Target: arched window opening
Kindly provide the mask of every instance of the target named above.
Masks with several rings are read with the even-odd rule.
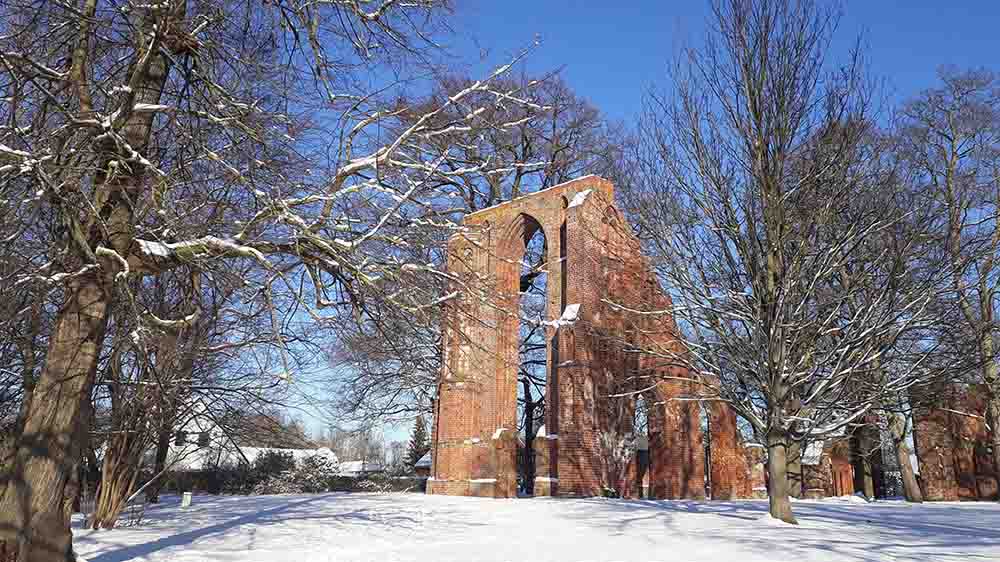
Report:
[[[649,431],[649,417],[651,405],[643,395],[639,395],[636,400],[633,427],[633,431],[635,435],[635,461],[636,467],[635,480],[635,495],[641,498],[649,498],[649,482],[651,463]]]
[[[545,403],[548,367],[547,362],[545,324],[546,317],[548,272],[546,239],[543,231],[532,219],[525,219],[525,251],[521,261],[520,286],[519,364],[518,373],[518,426],[521,443],[519,448],[518,467],[519,493],[526,495],[533,495],[535,475],[535,463],[534,440],[545,419]]]
[[[564,312],[567,305],[567,229],[565,220],[560,227],[559,240],[559,250],[560,262],[558,270],[559,271],[560,295],[560,312]]]
[[[702,442],[704,465],[704,490],[706,498],[713,498],[713,492],[712,469],[713,464],[712,429],[711,418],[704,404],[698,404],[699,424],[702,437]]]

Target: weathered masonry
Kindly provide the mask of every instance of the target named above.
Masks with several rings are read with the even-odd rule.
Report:
[[[706,463],[698,401],[670,400],[692,396],[695,391],[685,368],[649,354],[629,353],[632,348],[678,345],[674,321],[666,314],[636,314],[634,309],[665,310],[670,304],[614,203],[612,183],[591,175],[467,215],[464,225],[468,230],[449,241],[448,268],[463,296],[447,302],[443,368],[436,405],[429,493],[510,498],[517,495],[517,398],[520,273],[526,243],[539,229],[544,233],[547,275],[545,329],[547,368],[545,434],[535,438],[535,495],[598,495],[607,476],[599,437],[610,422],[611,400],[636,400],[640,395],[649,407],[647,418],[649,447],[648,496],[660,498],[704,498],[707,466],[714,498],[734,498],[748,487],[746,458],[737,438],[735,414],[726,406],[708,402],[707,418],[712,432],[710,462]],[[624,380],[633,386],[625,398],[608,397]]]
[[[920,469],[919,479],[925,499],[949,501],[962,500],[1000,500],[1000,471],[993,463],[992,448],[987,427],[987,390],[984,386],[955,384],[939,390],[939,404],[935,407],[921,407],[914,412],[914,428],[915,450]]]

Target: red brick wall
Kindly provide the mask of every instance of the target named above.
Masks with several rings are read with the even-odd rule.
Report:
[[[764,448],[760,446],[745,447],[745,452],[749,466],[749,476],[748,481],[749,493],[748,497],[760,499],[767,497],[767,486],[766,467],[765,463],[766,455]]]
[[[818,464],[814,465],[802,464],[803,479],[802,497],[812,499],[825,497],[850,495],[854,493],[854,470],[851,460],[851,452],[849,439],[826,439]]]
[[[830,479],[826,489],[827,495],[835,497],[849,495],[853,495],[855,491],[854,484],[854,468],[851,461],[851,455],[849,443],[843,440],[839,440],[828,444],[824,452],[824,457],[830,460]]]
[[[747,475],[749,468],[745,452],[739,444],[737,439],[736,416],[732,409],[723,404],[715,402],[708,407],[711,437],[711,499],[731,499],[749,497],[750,493],[744,484],[750,480]]]
[[[992,499],[996,497],[997,487],[996,471],[987,450],[988,436],[984,419],[986,407],[983,389],[975,385],[954,385],[942,391],[940,402],[936,407],[921,408],[914,411],[914,435],[920,474],[920,480],[925,500]]]

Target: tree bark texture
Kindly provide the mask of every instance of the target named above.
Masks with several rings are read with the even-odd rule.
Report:
[[[922,503],[923,499],[910,459],[910,450],[906,440],[907,433],[906,428],[906,419],[902,414],[896,413],[890,419],[890,429],[893,439],[897,461],[900,467],[905,497],[908,502],[917,503]]]
[[[789,494],[789,484],[787,474],[787,463],[789,443],[788,437],[772,430],[767,436],[768,456],[769,510],[771,517],[793,524],[798,524],[792,512]]]
[[[36,562],[73,559],[68,515],[65,508],[67,485],[74,472],[77,428],[84,419],[84,401],[89,401],[100,352],[106,330],[110,297],[106,288],[97,278],[84,278],[68,288],[66,301],[59,312],[50,342],[44,369],[35,387],[15,453],[14,462],[8,474],[9,481],[0,505],[0,554],[3,561]]]
[[[113,284],[118,264],[102,262],[96,272],[76,278],[66,285],[64,303],[56,316],[46,356],[46,362],[33,393],[0,505],[0,562],[58,562],[74,559],[69,518],[65,508],[65,494],[76,463],[73,455],[75,430],[85,421],[83,400],[89,401],[113,299]],[[134,204],[145,195],[142,168],[130,175],[108,175],[112,162],[117,162],[118,156],[110,153],[94,176],[96,212],[103,220],[103,226],[91,219],[89,225],[73,224],[68,228],[77,244],[86,239],[91,257],[100,245],[111,249],[127,258],[133,243]],[[169,59],[162,53],[156,30],[165,15],[151,12],[141,22],[141,40],[128,74],[134,98],[127,101],[130,108],[139,103],[158,104],[169,72]],[[79,39],[73,50],[70,76],[78,93],[81,114],[93,112],[87,79],[89,43],[94,32],[87,17],[81,20]],[[148,145],[153,117],[152,113],[131,111],[120,125],[121,134],[134,150],[142,154]],[[183,19],[187,4],[182,0],[172,6],[173,17]],[[97,0],[89,0],[83,13],[94,14]]]

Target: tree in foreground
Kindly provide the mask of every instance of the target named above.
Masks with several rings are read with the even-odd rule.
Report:
[[[73,493],[71,481],[98,369],[108,350],[109,327],[130,327],[125,340],[143,342],[143,334],[194,327],[203,312],[197,308],[166,312],[146,305],[144,280],[187,269],[195,273],[177,291],[200,303],[200,279],[232,275],[241,289],[225,309],[238,315],[249,309],[264,312],[276,352],[248,360],[252,372],[288,381],[293,361],[285,334],[290,314],[322,323],[354,321],[371,316],[365,304],[375,298],[394,307],[414,309],[434,305],[426,287],[442,273],[402,251],[455,226],[427,203],[441,198],[450,177],[486,173],[482,165],[449,171],[434,137],[454,129],[481,128],[482,103],[504,106],[525,103],[519,91],[493,87],[509,65],[413,113],[396,86],[383,81],[433,71],[435,38],[445,26],[450,8],[445,0],[242,4],[225,0],[144,3],[14,1],[0,7],[0,206],[17,227],[5,239],[24,253],[16,282],[55,296],[44,361],[23,409],[0,504],[0,556],[28,561],[73,559],[68,513]],[[478,102],[445,123],[436,117],[475,96]]]
[[[788,455],[805,441],[836,435],[925,377],[924,360],[930,352],[920,334],[933,322],[929,304],[939,288],[940,277],[912,274],[913,254],[919,251],[919,229],[902,227],[909,219],[897,196],[902,189],[876,125],[872,93],[859,52],[837,67],[828,67],[830,44],[838,13],[812,1],[722,0],[714,2],[709,34],[701,48],[687,50],[676,67],[671,93],[649,97],[623,192],[642,239],[673,301],[669,311],[640,310],[638,314],[669,312],[678,322],[684,345],[644,350],[665,364],[687,367],[698,390],[690,399],[726,401],[767,444],[770,515],[795,524],[789,498]],[[892,357],[892,369],[882,364]]]

